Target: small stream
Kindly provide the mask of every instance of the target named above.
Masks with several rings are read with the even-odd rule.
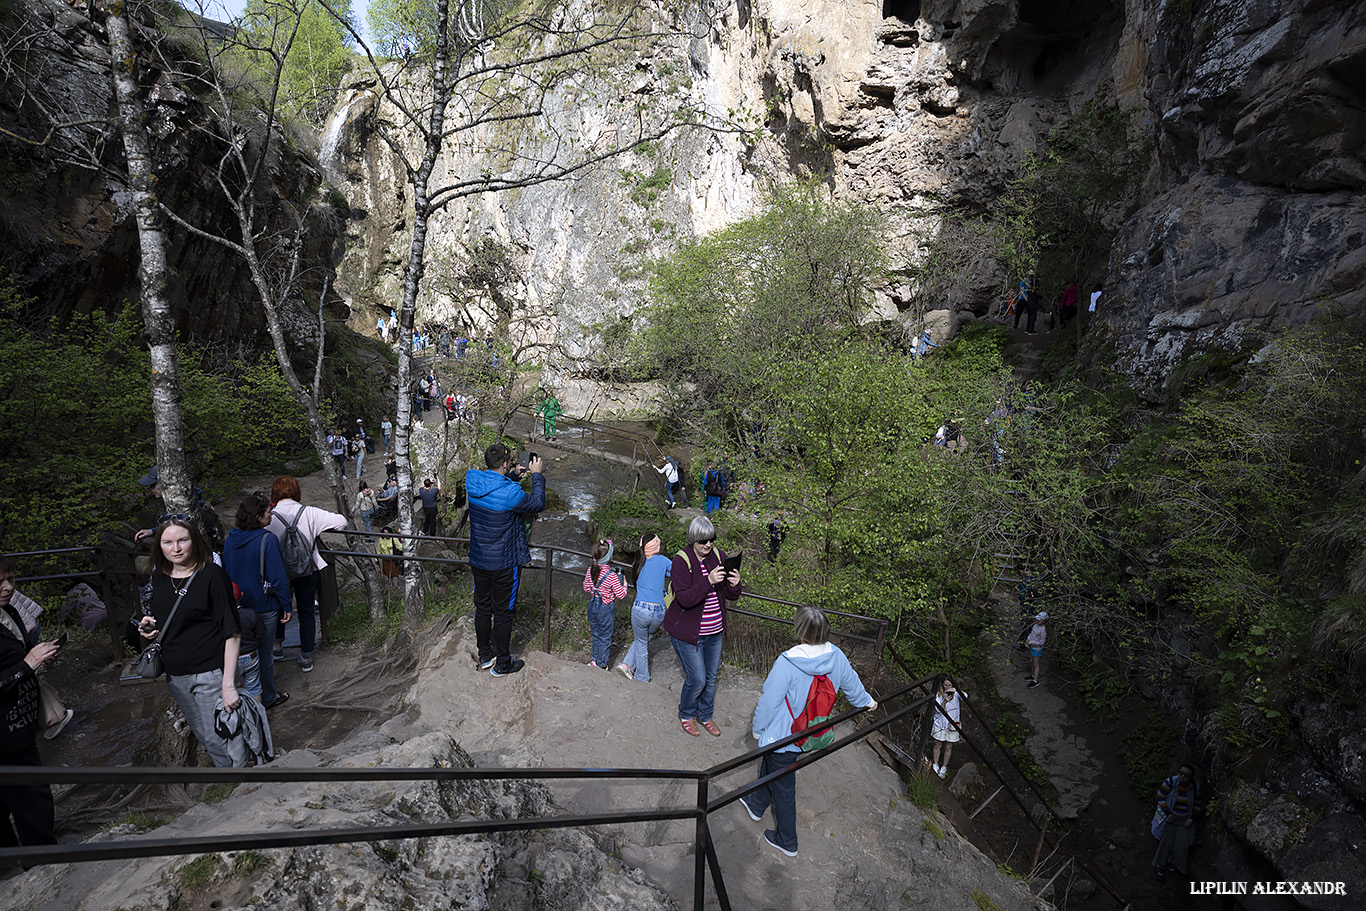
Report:
[[[527,451],[536,451],[544,458],[547,490],[564,502],[564,508],[554,511],[548,509],[539,515],[532,525],[528,541],[531,546],[543,545],[586,553],[591,552],[595,543],[589,536],[591,512],[614,492],[630,493],[637,482],[636,471],[629,466],[586,455],[560,450],[540,440],[528,444]],[[558,569],[586,571],[588,564],[586,558],[557,550],[553,563]],[[557,574],[554,585],[555,598],[568,598],[580,593],[578,583],[569,575]],[[653,429],[641,422],[614,422],[613,426],[648,433]],[[561,432],[561,441],[571,442],[576,439],[576,431],[570,428]],[[631,446],[604,446],[630,456]],[[539,554],[533,551],[533,560],[540,560]]]

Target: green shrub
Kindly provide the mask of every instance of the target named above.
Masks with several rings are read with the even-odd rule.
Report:
[[[914,805],[922,810],[929,810],[937,807],[938,796],[942,787],[941,781],[935,776],[926,775],[918,772],[913,772],[908,781],[908,798]]]

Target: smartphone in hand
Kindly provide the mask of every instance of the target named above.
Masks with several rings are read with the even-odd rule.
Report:
[[[54,645],[60,648],[66,645],[69,640],[69,633],[65,631],[54,641]]]

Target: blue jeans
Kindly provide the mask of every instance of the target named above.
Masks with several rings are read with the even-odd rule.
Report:
[[[679,708],[679,716],[681,720],[695,719],[700,722],[712,721],[715,696],[724,632],[700,637],[698,643],[694,644],[671,636],[671,640],[684,672]]]
[[[677,490],[678,486],[678,482],[666,482],[666,499],[670,507],[673,507],[676,503]]]
[[[707,515],[720,509],[720,502],[721,498],[718,496],[706,496],[704,511]]]
[[[372,532],[371,523],[371,519],[374,513],[374,510],[361,510],[360,512],[365,532]]]
[[[587,612],[592,642],[592,658],[599,668],[609,668],[610,652],[615,621],[615,611],[611,604],[604,604],[599,598],[592,598],[589,603]]]
[[[240,690],[249,693],[259,701],[262,696],[262,686],[260,674],[259,652],[248,655],[239,655],[237,666],[237,680]]]
[[[665,612],[664,605],[640,601],[636,601],[632,607],[631,618],[633,641],[622,663],[633,669],[634,680],[648,682],[650,678],[648,652],[649,639],[660,628]]]
[[[278,697],[275,686],[273,671],[273,652],[272,647],[276,639],[276,631],[279,624],[280,612],[272,599],[270,609],[263,609],[259,613],[264,622],[266,634],[258,644],[258,652],[260,687],[259,701],[267,707],[273,704]]]
[[[791,851],[798,851],[795,815],[795,799],[796,795],[795,773],[779,778],[762,788],[742,798],[754,815],[762,817],[770,802],[773,804],[776,833],[775,841],[782,847]],[[761,759],[759,778],[775,772],[784,769],[804,756],[798,751],[767,752]]]
[[[356,466],[356,470],[355,479],[359,480],[362,474],[365,455],[365,450],[362,448],[357,454],[355,458]]]

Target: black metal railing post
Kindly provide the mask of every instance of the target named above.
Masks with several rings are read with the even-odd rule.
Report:
[[[707,817],[704,813],[703,819],[706,854],[707,861],[711,869],[713,885],[721,911],[732,911],[725,885],[714,841],[711,836]]]
[[[336,567],[334,563],[330,563],[319,572],[319,581],[317,601],[318,613],[318,626],[320,634],[326,642],[334,616],[339,612],[340,600]]]
[[[918,774],[923,766],[933,724],[935,710],[940,708],[936,699],[932,699],[923,715],[917,737],[914,759],[916,764],[915,768]],[[942,687],[946,675],[941,673],[934,675],[931,696],[936,696]]]
[[[547,653],[551,652],[551,623],[552,601],[554,547],[544,547],[545,559],[543,586],[544,632],[544,646]]]
[[[707,829],[706,823],[707,813],[709,777],[704,775],[698,779],[697,802],[699,813],[695,826],[694,904],[694,911],[704,911]]]
[[[875,663],[869,686],[875,688],[882,661],[882,655],[885,641],[885,637],[888,621],[884,619],[879,622],[875,648]]]
[[[114,619],[114,605],[111,586],[109,580],[109,567],[104,548],[98,547],[94,549],[94,562],[99,575],[102,596],[106,607],[105,621],[110,635],[112,660],[116,664],[123,659],[123,646],[119,632],[121,625],[116,623]]]

